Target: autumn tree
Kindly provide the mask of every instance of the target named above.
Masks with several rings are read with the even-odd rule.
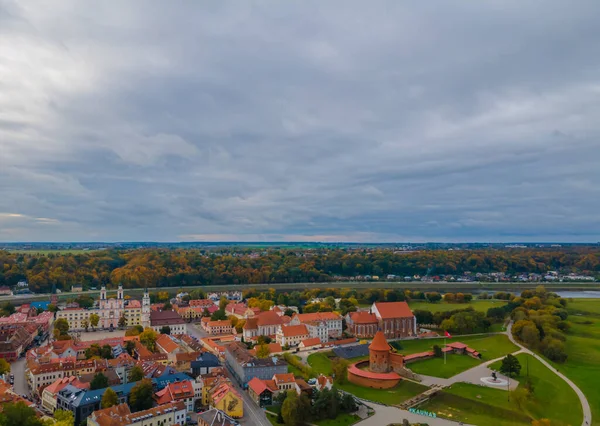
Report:
[[[270,353],[270,350],[268,345],[266,344],[261,344],[256,347],[256,354],[257,358],[265,358],[269,357]]]
[[[136,336],[141,334],[144,330],[142,326],[140,325],[135,325],[130,328],[126,330],[125,336]]]
[[[136,365],[130,370],[129,375],[129,381],[132,382],[136,382],[141,380],[144,378],[144,374],[143,370],[140,365]]]
[[[118,326],[121,330],[122,329],[126,326],[126,319],[124,314],[122,314],[119,319],[118,322]]]
[[[118,405],[118,397],[116,393],[113,389],[109,387],[104,393],[102,397],[101,403],[101,407],[102,409],[109,408],[113,406]]]
[[[152,352],[156,352],[156,342],[158,335],[153,329],[148,327],[139,336],[141,344],[145,346],[149,350]]]
[[[93,313],[94,314],[91,314],[89,318],[90,324],[94,330],[98,326],[100,318],[97,314]]]
[[[131,390],[129,398],[129,404],[133,412],[135,412],[148,409],[152,407],[153,403],[153,387],[151,379],[143,379],[134,386]]]
[[[99,372],[94,375],[94,376],[91,382],[90,383],[90,390],[102,389],[108,387],[109,383],[108,384],[108,379],[103,373]]]
[[[86,317],[86,319],[83,319],[81,325],[82,323],[82,326],[85,330],[87,333],[89,328],[90,323],[89,325],[89,321]]]
[[[63,335],[67,335],[69,330],[69,324],[67,320],[63,318],[60,318],[55,321],[54,322],[54,331],[55,337]]]

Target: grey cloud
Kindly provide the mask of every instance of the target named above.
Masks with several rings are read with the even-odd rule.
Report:
[[[599,185],[600,52],[597,2],[527,4],[515,1],[461,3],[339,2],[237,2],[195,3],[176,7],[159,2],[97,3],[70,1],[18,3],[0,0],[0,207],[0,213],[16,213],[32,219],[0,223],[0,240],[107,240],[250,239],[355,240],[562,240],[597,241],[600,236],[598,189]]]

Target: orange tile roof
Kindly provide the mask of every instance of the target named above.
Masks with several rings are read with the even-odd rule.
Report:
[[[375,305],[382,319],[400,318],[404,318],[408,317],[412,318],[414,315],[412,311],[406,302],[402,301],[403,302],[376,302]]]
[[[302,324],[298,325],[287,325],[289,326],[282,325],[281,330],[284,337],[296,337],[300,336],[309,335],[308,329],[307,329],[306,325]]]
[[[169,335],[165,334],[161,334],[156,341],[156,344],[161,347],[164,351],[168,353],[172,353],[178,349],[179,349],[179,345],[175,342],[172,339]]]
[[[388,351],[390,350],[390,346],[387,342],[387,340],[381,330],[379,330],[375,335],[373,340],[369,346],[369,350],[380,351]]]
[[[177,382],[169,383],[165,388],[160,391],[156,392],[155,396],[158,404],[163,404],[174,401],[190,398],[194,396],[194,390],[191,381],[183,381]]]
[[[256,316],[257,320],[257,326],[279,325],[283,322],[280,316],[276,312],[270,311],[265,311],[267,312],[262,312]],[[248,323],[248,319],[247,321],[246,323]]]
[[[300,322],[304,323],[306,322],[321,321],[340,320],[341,318],[339,314],[335,312],[315,312],[317,313],[312,313],[294,314],[293,319],[297,317]]]
[[[267,389],[267,384],[262,380],[255,376],[253,379],[248,382],[248,387],[257,395],[259,395]]]
[[[363,311],[359,312],[352,312],[350,313],[350,317],[353,323],[358,324],[377,324],[378,322],[376,315],[367,311]]]
[[[293,373],[286,373],[282,374],[276,374],[273,376],[273,380],[275,381],[277,385],[282,384],[289,383],[293,383],[295,382],[295,378]]]
[[[316,337],[315,338],[311,338],[303,340],[301,343],[304,347],[308,347],[318,345],[322,344],[321,343],[320,338]]]

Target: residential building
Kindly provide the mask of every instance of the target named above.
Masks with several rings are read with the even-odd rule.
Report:
[[[251,355],[245,345],[239,342],[233,342],[225,346],[225,354],[226,366],[240,384],[245,385],[254,377],[258,377],[261,379],[269,379],[275,374],[280,374],[287,373],[287,362],[276,357],[270,357],[262,359],[257,358]]]
[[[290,373],[285,373],[283,374],[275,374],[272,378],[264,380],[255,377],[250,381],[248,383],[248,391],[250,398],[261,407],[272,405],[274,400],[280,393],[284,393],[293,390],[299,395],[303,392],[311,392],[310,386],[302,379],[294,377],[294,375]]]
[[[162,353],[167,354],[167,357],[170,362],[174,362],[176,354],[185,352],[174,339],[173,337],[167,334],[160,334],[156,341],[156,348]]]
[[[191,361],[190,365],[192,377],[196,377],[200,375],[207,374],[211,372],[216,369],[222,367],[218,359],[214,354],[208,352],[204,352],[195,360]]]
[[[79,425],[83,419],[87,418],[95,411],[100,410],[102,397],[107,389],[88,390],[82,389],[78,389],[73,386],[68,385],[57,393],[57,409],[69,410],[73,412],[75,421],[75,425]],[[189,379],[189,376],[181,373],[180,373],[152,379],[153,385],[158,391],[162,390],[170,383]],[[136,382],[111,387],[117,394],[119,404],[124,404],[128,402],[129,395]]]
[[[189,380],[183,380],[185,381],[169,383],[166,387],[155,394],[155,399],[158,405],[160,405],[171,402],[181,402],[185,404],[187,411],[193,411],[195,402],[197,400],[202,398],[202,389],[200,383]]]
[[[0,328],[0,358],[4,358],[7,362],[13,362],[17,360],[22,353],[24,353],[28,346],[32,343],[34,338],[37,333],[37,326],[30,327],[18,325],[5,325]]]
[[[52,413],[57,409],[57,393],[68,385],[71,385],[79,389],[89,389],[89,383],[85,383],[80,381],[76,376],[71,376],[59,379],[58,379],[47,387],[45,387],[42,393],[42,407],[46,410]]]
[[[281,344],[277,343],[268,343],[267,346],[269,350],[269,355],[274,355],[282,353],[283,351]],[[256,350],[257,346],[256,346],[248,351],[252,356],[256,356]]]
[[[243,338],[248,341],[258,336],[275,336],[280,326],[283,325],[286,317],[280,317],[275,311],[266,311],[252,317],[247,318],[243,328]]]
[[[307,326],[310,336],[308,337],[318,337],[322,342],[326,342],[331,338],[336,338],[342,336],[342,318],[337,312],[319,312],[315,313],[295,314],[290,321],[290,325],[297,325],[304,324]]]
[[[240,394],[235,389],[229,380],[225,379],[221,379],[215,384],[209,392],[210,396],[209,398],[210,406],[223,412],[230,417],[235,418],[241,418],[243,415],[243,400]]]
[[[231,320],[220,320],[218,321],[210,321],[206,322],[204,328],[209,335],[232,334],[234,329],[231,324]]]
[[[276,335],[276,341],[281,345],[290,347],[294,346],[298,346],[302,341],[309,338],[310,334],[306,325],[304,324],[297,325],[282,325],[279,329]]]
[[[87,422],[88,426],[165,426],[180,425],[182,426],[186,424],[186,408],[184,404],[179,402],[169,403],[150,408],[150,409],[132,413],[127,404],[121,404],[108,408],[95,411],[87,418]]]
[[[321,346],[321,342],[319,338],[317,337],[313,337],[315,338],[309,338],[301,341],[299,345],[298,346],[300,350],[310,350],[318,348],[322,347]]]
[[[150,324],[151,328],[158,332],[160,332],[161,327],[168,326],[172,334],[187,334],[187,330],[186,323],[180,315],[176,311],[150,311]]]

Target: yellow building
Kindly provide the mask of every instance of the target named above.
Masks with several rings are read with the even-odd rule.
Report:
[[[232,418],[241,418],[243,415],[243,402],[242,398],[239,394],[228,381],[223,381],[212,389],[210,397],[211,406],[220,410]]]

